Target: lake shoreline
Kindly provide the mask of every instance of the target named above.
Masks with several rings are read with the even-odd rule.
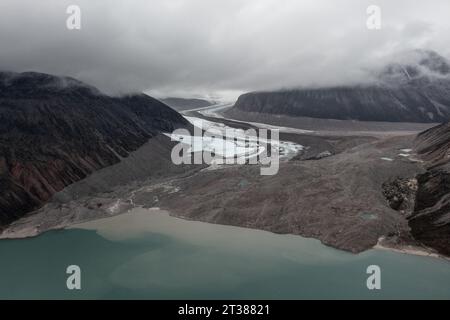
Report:
[[[372,250],[388,251],[398,253],[415,256],[433,258],[450,262],[450,258],[439,254],[435,252],[431,249],[427,250],[426,248],[409,245],[399,245],[391,246],[383,243],[383,238],[380,239],[376,245],[361,252],[356,253],[349,250],[346,250],[323,243],[321,240],[313,237],[306,237],[301,235],[289,233],[278,233],[267,230],[242,226],[229,225],[197,220],[184,216],[172,214],[169,210],[162,209],[158,207],[145,208],[139,206],[113,215],[97,217],[90,219],[75,221],[72,223],[66,221],[60,225],[47,229],[40,230],[38,227],[29,226],[9,234],[0,233],[0,241],[4,240],[27,239],[37,237],[47,232],[74,229],[92,229],[96,230],[101,222],[110,220],[116,217],[127,215],[132,215],[131,211],[138,209],[146,210],[152,213],[166,214],[171,218],[180,220],[234,228],[265,232],[275,235],[284,235],[300,237],[302,239],[319,241],[323,246],[339,251],[356,255]]]
[[[386,246],[379,243],[372,248],[372,250],[381,250],[399,253],[409,255],[419,256],[433,258],[448,261],[450,262],[450,258],[435,252],[431,249],[427,250],[427,249],[415,246],[407,245],[401,245],[397,247],[390,246]]]

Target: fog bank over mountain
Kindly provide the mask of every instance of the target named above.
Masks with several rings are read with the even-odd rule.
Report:
[[[311,86],[317,87],[350,84],[370,81],[371,70],[387,64],[393,56],[402,57],[402,53],[418,48],[434,50],[446,58],[450,58],[450,49],[448,43],[450,2],[443,0],[414,2],[414,6],[408,1],[376,1],[381,10],[381,30],[370,30],[366,28],[367,8],[373,1],[347,0],[340,4],[330,0],[301,1],[295,0],[241,0],[221,1],[197,0],[105,1],[79,1],[51,0],[39,3],[39,11],[29,9],[36,3],[30,0],[3,0],[0,5],[0,69],[11,71],[35,71],[72,76],[111,94],[144,91],[160,96],[219,95],[223,92],[232,97],[243,91],[266,90]],[[67,6],[77,4],[81,10],[81,30],[66,29]]]

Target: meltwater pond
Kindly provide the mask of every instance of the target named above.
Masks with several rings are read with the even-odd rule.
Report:
[[[382,250],[372,250],[356,255],[332,249],[315,240],[292,235],[278,235],[263,231],[182,220],[155,209],[137,208],[126,214],[79,225],[71,229],[49,232],[34,238],[0,241],[0,299],[30,298],[67,298],[71,299],[92,298],[185,299],[231,299],[250,298],[254,299],[343,298],[370,299],[389,298],[450,298],[450,262],[440,259],[408,255]],[[78,265],[81,269],[81,290],[70,291],[66,287],[66,268],[70,265]],[[369,291],[366,286],[366,268],[370,265],[378,265],[381,269],[381,290]]]

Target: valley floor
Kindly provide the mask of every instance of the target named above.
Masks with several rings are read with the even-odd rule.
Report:
[[[169,175],[149,178],[145,177],[112,186],[99,183],[118,173],[126,174],[127,168],[135,166],[136,159],[145,158],[146,153],[142,150],[118,164],[107,168],[67,188],[55,196],[53,200],[36,212],[13,223],[1,234],[0,238],[17,238],[37,235],[47,230],[62,228],[78,223],[128,212],[135,207],[158,207],[168,211],[173,215],[185,219],[265,230],[277,233],[292,234],[319,239],[322,243],[340,249],[356,253],[381,245],[399,249],[409,246],[421,247],[410,237],[406,214],[391,209],[383,194],[383,182],[398,178],[412,179],[418,173],[423,171],[422,165],[412,151],[414,134],[433,125],[393,124],[380,123],[364,124],[351,121],[343,122],[320,120],[315,124],[310,120],[305,120],[304,126],[289,127],[292,123],[279,118],[271,120],[269,125],[254,121],[269,122],[268,119],[259,118],[247,123],[241,114],[237,119],[223,118],[223,111],[228,116],[227,106],[216,106],[198,110],[184,111],[187,115],[221,123],[227,126],[244,129],[254,127],[280,127],[280,139],[304,146],[295,157],[281,161],[279,173],[273,176],[261,176],[257,165],[223,166],[214,170],[206,170],[204,165],[192,166]],[[380,244],[380,238],[388,239]]]

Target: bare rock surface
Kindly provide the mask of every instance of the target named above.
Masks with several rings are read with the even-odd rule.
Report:
[[[416,50],[411,53],[411,59],[406,63],[391,62],[379,70],[373,70],[371,75],[372,81],[352,85],[320,88],[315,87],[264,92],[252,92],[241,95],[238,99],[233,109],[240,111],[264,114],[331,119],[370,121],[405,122],[432,123],[450,121],[450,62],[435,52],[423,50]]]
[[[161,132],[171,131],[176,128],[189,126],[187,121],[178,113],[157,100],[143,94],[121,97],[110,97],[75,79],[31,72],[21,73],[12,73],[0,72],[0,228],[30,211],[41,206],[57,192],[76,181],[80,181],[99,169],[118,163]]]

